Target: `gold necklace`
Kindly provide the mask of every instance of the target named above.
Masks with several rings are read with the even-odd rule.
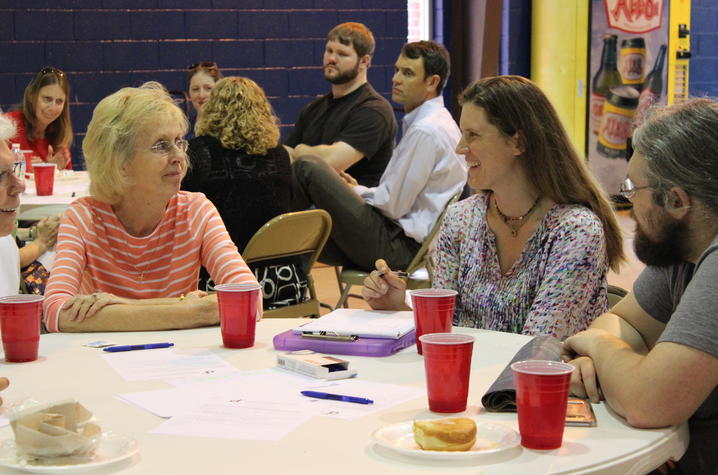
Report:
[[[497,212],[511,232],[512,237],[517,237],[518,232],[523,225],[527,221],[524,221],[537,207],[541,197],[537,197],[535,201],[528,211],[524,214],[517,217],[513,217],[505,215],[500,209],[494,195],[494,201],[495,207]]]

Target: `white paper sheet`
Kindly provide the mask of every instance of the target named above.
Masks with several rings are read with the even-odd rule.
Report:
[[[114,353],[102,355],[105,361],[127,381],[133,381],[159,379],[168,379],[186,377],[212,376],[219,374],[234,372],[236,369],[219,356],[203,348],[187,349],[168,348],[162,349],[140,350]]]
[[[323,332],[336,335],[356,335],[361,337],[390,338],[398,339],[414,329],[414,322],[413,311],[382,311],[355,309],[337,309],[318,319],[293,329],[295,333],[310,332]]]
[[[293,405],[285,403],[278,404],[261,400],[240,399],[226,400],[212,404],[204,404],[184,414],[172,418],[151,431],[152,433],[193,436],[197,437],[230,438],[249,440],[279,440],[311,417],[310,413],[303,411],[301,404]]]

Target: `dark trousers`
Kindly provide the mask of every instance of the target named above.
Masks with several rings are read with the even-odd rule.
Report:
[[[293,210],[308,209],[312,204],[317,208],[326,210],[331,216],[333,224],[331,235],[319,259],[325,264],[348,266],[364,270],[373,270],[377,259],[384,258],[391,268],[398,270],[406,268],[420,247],[419,243],[404,234],[403,230],[398,224],[384,216],[379,210],[365,203],[325,161],[317,157],[305,156],[297,159],[292,163],[293,177]]]

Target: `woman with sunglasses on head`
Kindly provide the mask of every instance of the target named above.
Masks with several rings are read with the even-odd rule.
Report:
[[[70,86],[66,74],[55,67],[45,67],[36,74],[25,89],[22,107],[7,114],[15,122],[17,129],[17,135],[10,142],[20,144],[21,150],[29,150],[43,161],[56,164],[58,169],[72,168],[70,149],[73,134],[69,110],[69,102]]]
[[[90,196],[76,200],[64,215],[60,228],[55,265],[46,292],[43,314],[49,331],[138,331],[186,328],[218,324],[219,318],[216,297],[197,290],[197,279],[200,266],[205,266],[216,283],[256,282],[231,240],[215,207],[201,194],[180,191],[180,184],[187,170],[186,117],[158,83],[149,83],[139,88],[124,88],[100,101],[94,111],[82,146],[90,177]]]
[[[277,118],[261,87],[250,79],[242,77],[226,77],[217,82],[203,108],[196,125],[197,136],[190,141],[188,153],[191,161],[191,167],[183,183],[183,189],[204,193],[218,209],[233,241],[240,249],[244,248],[257,230],[273,217],[289,211],[291,195],[291,169],[289,154],[279,142],[280,136]],[[300,268],[298,260],[283,260],[272,265],[254,269],[260,281],[266,280],[264,287],[274,292],[264,301],[265,309],[297,303],[306,288],[306,278]],[[282,275],[281,283],[277,275],[279,271]]]
[[[458,291],[453,324],[514,333],[551,335],[563,339],[588,327],[592,320],[607,310],[607,272],[610,267],[616,270],[624,258],[621,233],[611,206],[572,145],[553,107],[535,83],[519,76],[502,76],[480,79],[463,92],[460,125],[462,137],[457,147],[469,166],[469,184],[477,193],[449,208],[437,239],[432,286]],[[379,260],[375,271],[364,281],[364,297],[374,309],[404,309],[404,282],[388,271],[385,261]]]

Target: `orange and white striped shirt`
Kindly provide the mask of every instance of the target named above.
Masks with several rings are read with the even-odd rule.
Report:
[[[49,331],[57,333],[60,309],[67,300],[77,294],[90,294],[94,292],[108,292],[125,298],[142,299],[177,297],[198,289],[199,264],[205,266],[215,283],[257,282],[255,277],[243,260],[229,236],[217,209],[203,194],[179,191],[170,201],[160,222],[152,233],[144,237],[132,237],[121,224],[110,205],[89,197],[81,198],[73,202],[62,219],[58,235],[57,256],[46,290],[44,305],[45,322]]]

